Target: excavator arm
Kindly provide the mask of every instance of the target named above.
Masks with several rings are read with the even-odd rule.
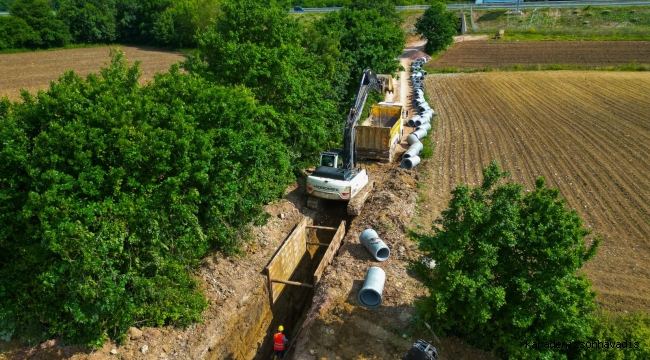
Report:
[[[392,77],[389,75],[383,75],[375,74],[371,69],[365,69],[363,73],[358,93],[355,102],[348,115],[344,130],[342,160],[342,168],[350,170],[356,168],[356,135],[357,129],[362,112],[371,89],[379,93],[392,92],[393,86]]]

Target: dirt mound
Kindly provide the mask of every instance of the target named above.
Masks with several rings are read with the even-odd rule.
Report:
[[[396,358],[404,354],[412,346],[412,339],[402,339],[402,334],[406,331],[414,309],[412,303],[415,298],[423,295],[423,289],[418,286],[419,282],[408,273],[406,267],[409,260],[418,258],[415,245],[405,234],[415,213],[417,197],[415,173],[398,168],[395,164],[374,165],[375,170],[370,173],[372,179],[376,181],[376,189],[367,202],[362,214],[353,220],[337,258],[327,270],[317,289],[313,305],[298,343],[295,359],[338,358],[346,359],[357,358]],[[359,304],[357,297],[367,271],[372,266],[380,267],[387,273],[381,308],[367,309]],[[391,255],[389,259],[379,264],[358,241],[359,233],[368,228],[374,228],[391,250]]]

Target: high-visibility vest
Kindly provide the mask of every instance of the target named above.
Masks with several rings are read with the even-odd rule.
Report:
[[[285,350],[284,336],[281,332],[274,334],[274,350],[281,351]]]

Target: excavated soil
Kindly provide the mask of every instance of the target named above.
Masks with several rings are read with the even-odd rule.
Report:
[[[610,66],[630,64],[634,62],[641,64],[650,64],[650,41],[563,41],[529,42],[487,41],[463,41],[457,43],[432,62],[427,64],[427,68],[434,70],[454,67],[458,69],[474,69],[488,67],[497,68],[518,65],[524,66],[531,65],[551,65],[555,64],[589,66]]]
[[[577,210],[585,226],[603,239],[598,255],[585,266],[584,272],[593,283],[599,305],[613,312],[650,311],[650,269],[647,265],[650,258],[650,73],[579,71],[542,72],[538,71],[464,74],[429,75],[425,83],[430,102],[439,114],[432,135],[436,146],[434,158],[424,169],[427,173],[426,202],[432,211],[423,213],[422,225],[426,225],[442,211],[449,199],[451,191],[459,182],[477,186],[482,179],[481,170],[492,160],[497,160],[503,168],[512,172],[512,179],[530,189],[534,188],[535,178],[540,175],[546,178],[548,186],[559,188],[569,207]]]
[[[132,62],[137,60],[141,61],[140,68],[143,74],[140,80],[141,85],[152,78],[156,72],[164,72],[168,70],[171,64],[185,60],[184,56],[177,52],[164,51],[154,48],[125,46],[115,47],[103,46],[99,47],[48,51],[7,54],[0,54],[0,97],[7,95],[10,100],[18,100],[21,88],[27,90],[31,93],[35,93],[39,90],[48,88],[51,81],[55,81],[68,70],[73,69],[77,75],[84,77],[90,73],[98,73],[101,67],[110,61],[110,48],[117,48],[124,52],[127,59]]]

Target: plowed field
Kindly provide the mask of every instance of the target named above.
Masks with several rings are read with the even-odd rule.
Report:
[[[549,186],[558,187],[570,208],[576,209],[589,229],[604,238],[599,253],[584,269],[598,293],[598,301],[603,307],[618,312],[639,310],[650,311],[650,168],[650,73],[579,72],[563,71],[559,72],[537,72],[450,74],[428,76],[425,85],[432,105],[439,112],[433,135],[436,147],[433,161],[428,166],[430,187],[427,204],[434,209],[427,215],[434,219],[446,205],[451,190],[458,183],[478,184],[482,179],[481,170],[492,160],[496,160],[507,170],[512,171],[512,179],[532,190],[536,176],[544,176]]]
[[[55,81],[67,70],[73,69],[77,75],[85,76],[90,73],[98,73],[101,67],[110,60],[110,49],[107,45],[102,47],[21,53],[0,55],[0,97],[6,95],[12,100],[17,100],[20,95],[20,89],[25,89],[33,93],[48,87],[51,81]],[[166,72],[172,63],[184,60],[183,54],[175,52],[163,51],[155,48],[135,47],[122,46],[118,48],[124,52],[130,63],[137,60],[141,61],[140,69],[143,74],[140,80],[143,84],[148,80],[152,79],[155,72]]]
[[[650,41],[560,41],[538,42],[506,42],[484,41],[459,42],[435,60],[427,64],[428,68],[436,70],[452,67],[460,69],[470,69],[488,67],[500,67],[518,65],[550,65],[555,64],[589,66],[610,66],[630,64],[636,61],[639,64],[650,64]]]

